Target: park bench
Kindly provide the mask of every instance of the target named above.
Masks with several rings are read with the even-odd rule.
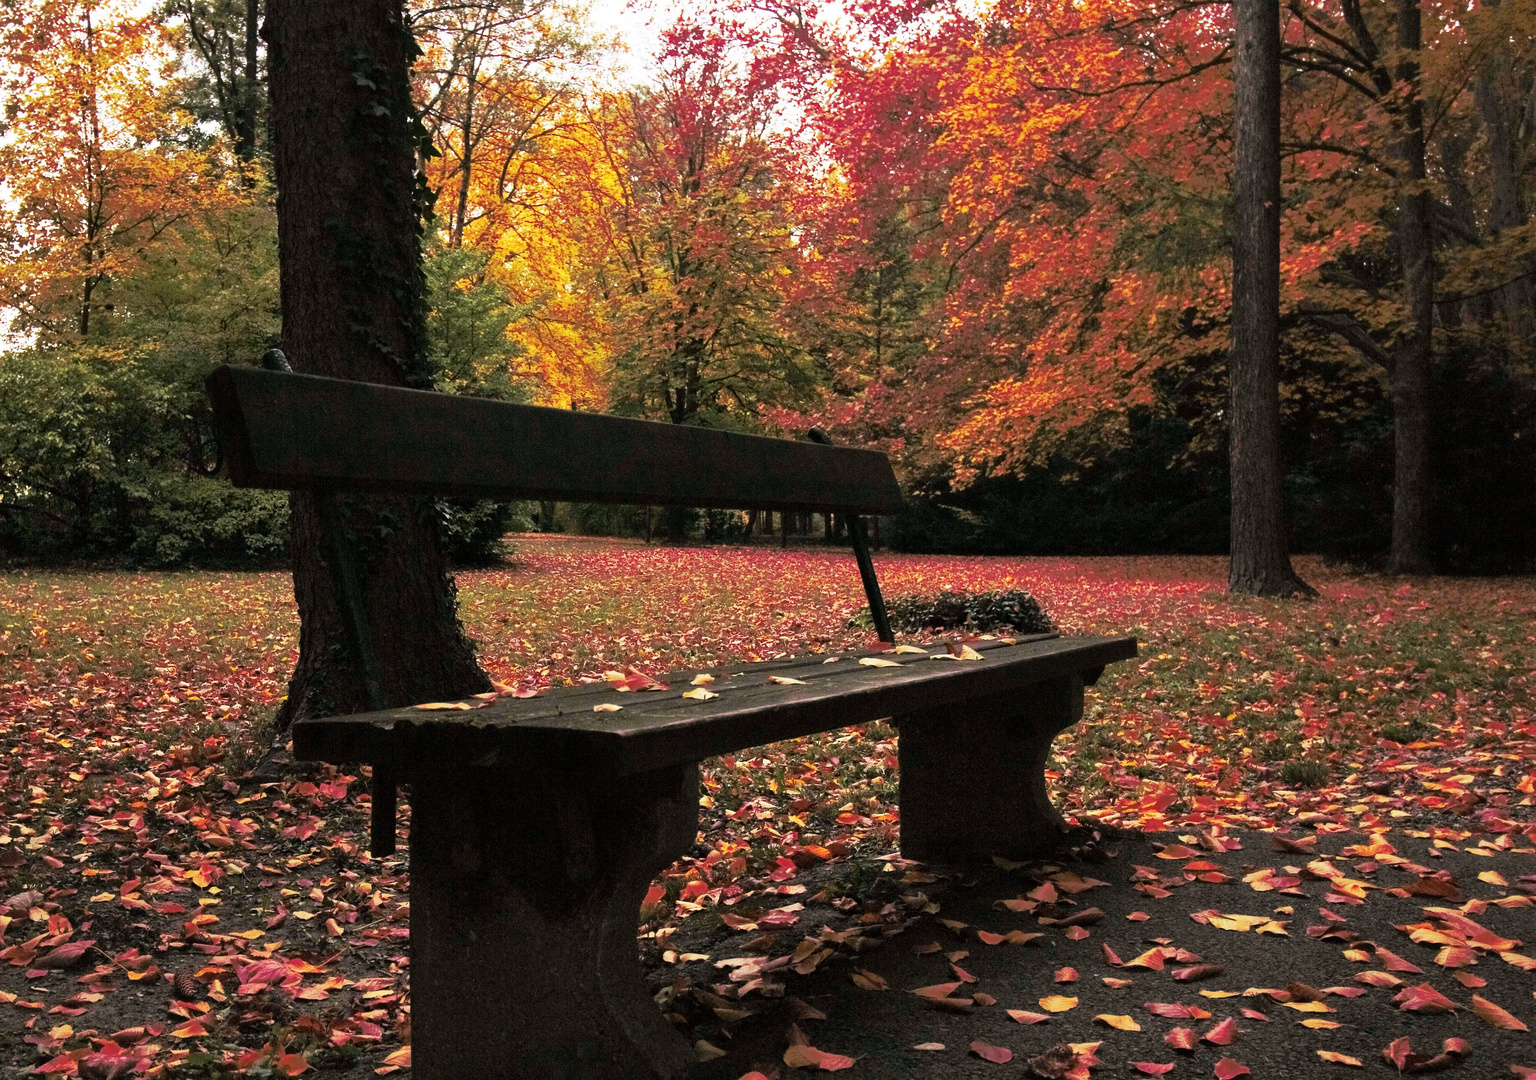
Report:
[[[1081,717],[1083,692],[1109,663],[1136,655],[1135,638],[1038,636],[978,643],[979,661],[880,651],[888,666],[816,656],[660,675],[667,689],[620,694],[604,682],[553,689],[536,698],[465,702],[474,709],[422,711],[408,706],[297,722],[292,733],[296,758],[373,765],[375,851],[393,850],[395,781],[410,784],[413,1070],[424,1080],[573,1077],[633,1080],[681,1076],[693,1055],[646,992],[636,953],[637,912],[651,879],[695,844],[701,759],[881,718],[898,724],[902,854],[939,863],[1045,854],[1059,841],[1065,825],[1048,799],[1044,776],[1053,737]],[[877,452],[476,399],[252,368],[221,367],[208,380],[222,452],[235,485],[319,493],[375,492],[828,512],[847,515],[864,584],[883,641],[892,641],[859,516],[898,510],[900,493],[887,459]],[[713,675],[708,700],[684,697],[698,674]],[[345,567],[332,567],[339,592],[349,588]]]

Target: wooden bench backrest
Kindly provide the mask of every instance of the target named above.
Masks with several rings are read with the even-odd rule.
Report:
[[[900,490],[886,456],[878,452],[541,407],[252,368],[218,368],[207,381],[221,448],[233,482],[239,487],[416,493],[457,496],[869,514],[892,514],[901,508]]]

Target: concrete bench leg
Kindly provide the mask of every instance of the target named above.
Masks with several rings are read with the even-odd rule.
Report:
[[[699,769],[693,764],[617,779],[520,766],[464,769],[436,774],[414,770],[410,845],[412,957],[413,1075],[420,1080],[667,1080],[683,1075],[694,1055],[644,989],[637,954],[638,911],[649,882],[695,841],[698,816]]]
[[[901,852],[906,858],[949,863],[988,859],[992,855],[1023,859],[1047,853],[1066,830],[1065,822],[1050,802],[1044,776],[1054,737],[1082,717],[1084,685],[1083,676],[1076,674],[1026,687],[1013,695],[900,717],[899,761],[900,779]]]

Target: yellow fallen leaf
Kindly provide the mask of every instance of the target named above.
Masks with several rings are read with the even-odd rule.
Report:
[[[1318,1030],[1329,1030],[1338,1029],[1344,1025],[1334,1021],[1318,1018],[1309,1018],[1297,1022],[1302,1026],[1305,1026],[1311,1029]]]
[[[1230,991],[1208,990],[1200,990],[1199,993],[1203,996],[1213,999],[1220,999],[1241,996],[1240,992]]]
[[[718,694],[707,690],[701,687],[691,690],[683,692],[682,697],[688,699],[700,701],[707,701],[718,697]]]
[[[789,677],[771,675],[768,680],[770,683],[782,685],[806,685],[805,681]]]
[[[398,1049],[386,1056],[383,1063],[403,1068],[410,1068],[412,1063],[412,1053],[410,1044]]]
[[[458,710],[469,711],[472,707],[462,702],[430,702],[412,706],[412,708],[419,710],[431,710],[435,711],[450,710]]]
[[[927,651],[910,645],[898,645],[892,651],[898,654],[928,655]]]
[[[1101,1022],[1118,1030],[1130,1032],[1139,1032],[1143,1029],[1130,1015],[1098,1014],[1093,1019],[1097,1022]]]
[[[1324,1061],[1355,1067],[1363,1067],[1363,1062],[1349,1055],[1334,1051],[1326,1050],[1316,1050],[1317,1055]]]
[[[701,1062],[707,1062],[725,1056],[728,1052],[701,1039],[695,1043],[695,1049],[697,1060]]]
[[[712,675],[702,673],[695,676],[691,681],[691,685],[698,686],[709,684],[714,682],[716,678]]]
[[[901,667],[899,663],[877,657],[864,657],[859,660],[859,663],[864,666],[884,668],[887,667]]]
[[[1490,871],[1479,872],[1478,879],[1482,882],[1502,887],[1506,887],[1509,883],[1498,871]]]
[[[1321,1001],[1309,1002],[1282,1002],[1283,1007],[1289,1008],[1299,1012],[1310,1013],[1330,1013],[1336,1011]]]
[[[1068,1011],[1078,1006],[1080,1000],[1076,997],[1068,997],[1056,995],[1040,998],[1038,1003],[1042,1009],[1050,1013],[1059,1013]]]
[[[621,710],[623,706],[611,703],[600,703],[593,707],[593,712],[616,712]]]

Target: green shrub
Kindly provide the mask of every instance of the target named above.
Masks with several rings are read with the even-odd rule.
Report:
[[[290,531],[288,494],[282,491],[235,489],[225,481],[192,475],[155,471],[140,483],[124,485],[124,492],[139,504],[130,515],[132,538],[127,551],[131,562],[159,567],[186,565],[274,565],[284,560]]]
[[[917,632],[926,629],[963,629],[974,632],[1012,631],[1019,633],[1045,633],[1054,629],[1050,619],[1036,599],[1026,591],[1013,590],[978,593],[941,592],[936,594],[889,597],[884,601],[894,630]],[[866,606],[852,619],[853,624],[869,629],[874,625]]]
[[[463,567],[492,565],[500,561],[505,553],[502,542],[503,535],[512,531],[529,531],[533,528],[536,503],[484,500],[443,500],[438,503],[441,524],[440,531],[446,553],[453,566]]]

